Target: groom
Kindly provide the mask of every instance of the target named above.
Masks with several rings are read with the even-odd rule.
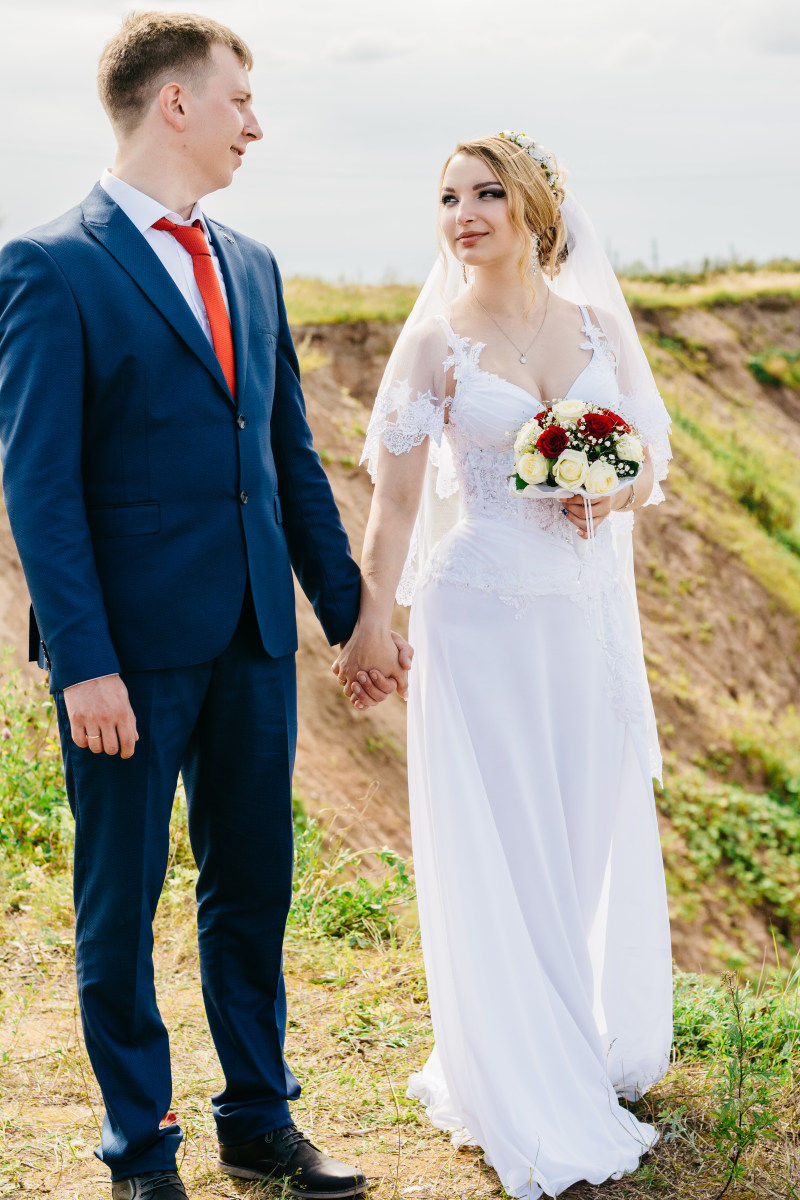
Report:
[[[143,13],[129,18],[101,56],[98,87],[118,142],[117,158],[82,205],[0,251],[0,431],[6,506],[32,598],[35,639],[56,699],[69,800],[76,820],[75,881],[77,975],[86,1044],[107,1109],[98,1156],[112,1169],[112,1196],[122,1200],[173,1200],[187,1195],[174,1167],[180,1128],[160,1122],[171,1106],[168,1037],[156,1005],[152,958],[152,922],[167,868],[169,817],[179,771],[185,780],[192,845],[198,866],[198,928],[204,1001],[226,1085],[213,1099],[222,1169],[241,1178],[280,1180],[291,1196],[350,1197],[366,1191],[363,1174],[318,1152],[291,1122],[289,1104],[301,1091],[283,1057],[286,1010],[281,954],[292,872],[291,778],[296,738],[294,570],[332,644],[349,638],[358,613],[360,577],[309,432],[276,264],[266,247],[203,216],[198,200],[230,182],[251,143],[261,138],[249,91],[250,50],[232,31],[208,19],[188,14]],[[401,654],[395,679],[361,682],[373,702],[406,683],[408,647],[397,638]]]

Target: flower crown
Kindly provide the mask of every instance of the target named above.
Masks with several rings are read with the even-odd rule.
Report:
[[[513,143],[525,151],[541,168],[544,172],[551,190],[556,194],[561,181],[558,165],[554,156],[542,145],[529,136],[508,130],[499,132],[498,137]]]

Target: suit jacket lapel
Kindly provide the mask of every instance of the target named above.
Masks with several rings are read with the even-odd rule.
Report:
[[[127,217],[98,183],[83,204],[84,226],[91,235],[97,239],[131,277],[220,384],[227,399],[233,403],[217,356],[186,301],[153,250]]]
[[[212,235],[213,245],[221,264],[226,287],[233,335],[237,392],[240,397],[244,395],[249,337],[250,308],[247,270],[242,253],[232,234],[217,223],[206,218],[206,222]]]

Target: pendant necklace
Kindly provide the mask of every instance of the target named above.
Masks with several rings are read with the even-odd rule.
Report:
[[[509,342],[514,348],[519,355],[519,360],[522,365],[527,363],[527,354],[538,337],[545,322],[549,300],[550,290],[548,287],[544,305],[544,309],[540,323],[527,347],[522,351],[500,325],[492,314],[481,302],[472,288],[472,294],[473,298],[479,306],[495,325],[501,333]]]

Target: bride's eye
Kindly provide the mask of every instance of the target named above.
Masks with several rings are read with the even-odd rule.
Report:
[[[484,198],[486,197],[496,199],[501,199],[505,198],[506,194],[504,190],[497,188],[499,189],[485,189],[479,193],[479,198]]]
[[[441,205],[446,206],[457,199],[455,196],[451,194],[444,194],[441,198]]]

